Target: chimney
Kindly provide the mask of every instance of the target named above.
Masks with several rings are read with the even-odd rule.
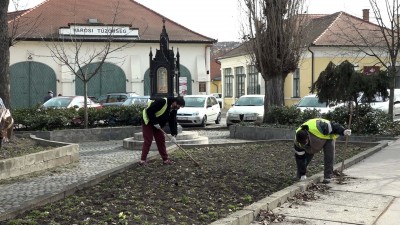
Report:
[[[363,20],[369,22],[369,9],[364,9],[362,10],[363,12]]]

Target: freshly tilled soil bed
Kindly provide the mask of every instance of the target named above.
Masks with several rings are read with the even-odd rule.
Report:
[[[171,154],[171,158],[176,162],[172,165],[162,165],[160,159],[150,161],[147,167],[138,166],[109,178],[95,186],[79,191],[66,199],[31,210],[11,220],[0,222],[0,224],[63,224],[67,225],[76,224],[162,224],[197,225],[208,224],[284,188],[298,181],[294,177],[296,169],[292,148],[293,142],[276,141],[262,144],[246,144],[234,146],[193,148],[185,150],[202,166],[198,168],[189,157],[179,149]],[[323,170],[323,152],[316,154],[309,167],[309,176]],[[353,156],[371,147],[371,144],[349,144],[346,153],[346,158]],[[344,144],[337,143],[337,152],[336,162],[341,162],[343,158]]]

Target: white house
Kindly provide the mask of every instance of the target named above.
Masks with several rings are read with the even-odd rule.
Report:
[[[150,51],[155,55],[155,50],[160,48],[160,36],[164,24],[168,34],[170,48],[174,49],[175,54],[179,50],[182,89],[187,89],[187,94],[210,93],[210,53],[212,45],[216,40],[197,33],[183,26],[132,0],[120,0],[116,1],[102,0],[48,0],[31,9],[13,13],[9,13],[9,33],[16,31],[17,43],[10,48],[10,72],[11,104],[13,108],[29,107],[40,103],[50,89],[56,94],[69,95],[83,95],[83,84],[66,65],[56,60],[51,51],[55,50],[54,45],[61,47],[69,54],[75,54],[77,45],[75,40],[79,39],[82,44],[79,49],[80,59],[87,60],[95,50],[104,47],[112,33],[112,39],[111,50],[124,45],[120,50],[110,54],[98,74],[91,79],[88,84],[88,95],[97,97],[110,92],[135,92],[141,95],[150,95],[149,73]],[[96,57],[84,67],[89,70],[101,59]]]

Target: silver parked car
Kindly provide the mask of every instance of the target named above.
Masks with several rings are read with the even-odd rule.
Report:
[[[142,105],[147,106],[149,101],[150,101],[150,96],[132,96],[134,97],[130,97],[123,102],[122,105],[123,106],[140,105]]]
[[[226,113],[226,119],[227,127],[235,123],[244,122],[262,122],[264,113],[264,95],[242,95],[236,102]]]

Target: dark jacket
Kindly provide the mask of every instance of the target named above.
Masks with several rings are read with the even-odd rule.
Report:
[[[177,119],[176,121],[177,110],[171,110],[171,105],[174,100],[174,98],[168,98],[167,101],[167,108],[164,113],[160,116],[156,117],[155,113],[162,109],[165,104],[165,99],[163,98],[156,98],[150,105],[146,110],[147,115],[149,119],[149,124],[153,125],[158,124],[162,127],[164,127],[168,121],[171,133],[171,135],[176,136],[177,134]]]

